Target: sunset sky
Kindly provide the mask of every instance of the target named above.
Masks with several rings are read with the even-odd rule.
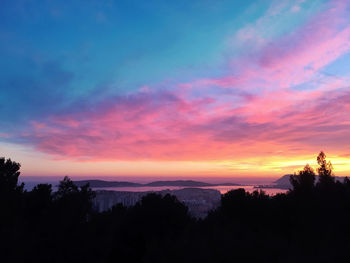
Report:
[[[304,0],[228,1],[222,0],[132,1],[93,0],[51,1],[2,0],[0,4],[0,155],[21,163],[23,176],[55,176],[59,175],[88,176],[150,175],[187,177],[206,176],[216,177],[271,176],[275,177],[298,170],[308,163],[314,165],[317,154],[323,149],[334,166],[336,175],[350,175],[350,0]]]

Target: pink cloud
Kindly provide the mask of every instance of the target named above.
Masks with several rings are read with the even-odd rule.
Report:
[[[33,122],[31,130],[21,137],[41,151],[65,158],[74,158],[80,160],[132,160],[145,159],[168,160],[203,160],[230,159],[286,152],[319,151],[321,146],[333,147],[350,153],[348,142],[350,126],[350,103],[349,82],[347,78],[339,79],[329,78],[328,82],[309,90],[294,90],[294,86],[308,82],[319,75],[318,71],[350,50],[350,28],[343,1],[332,2],[332,7],[314,17],[298,30],[264,46],[251,56],[239,58],[229,64],[234,68],[240,67],[234,75],[212,78],[199,79],[189,83],[180,83],[170,91],[153,91],[147,85],[134,94],[109,98],[86,110],[74,109],[74,113],[57,115],[40,122]]]
[[[301,6],[296,5],[292,7],[291,10],[293,12],[299,12],[301,8],[299,7]]]
[[[329,144],[344,148],[344,142],[348,137],[348,131],[350,127],[350,114],[343,114],[350,108],[350,92],[339,92],[330,98],[323,95],[317,98],[323,103],[318,103],[311,97],[296,104],[290,104],[279,107],[281,111],[268,113],[261,122],[242,117],[244,113],[219,114],[211,115],[206,112],[207,103],[187,102],[171,96],[159,94],[146,97],[142,94],[136,95],[132,98],[118,99],[121,105],[94,112],[83,112],[71,117],[79,124],[75,126],[61,122],[57,124],[54,119],[48,122],[47,127],[32,132],[27,138],[41,151],[56,155],[83,160],[110,160],[114,159],[125,160],[150,159],[163,160],[207,160],[247,156],[260,155],[281,151],[290,151],[295,148],[318,150],[319,144]],[[155,101],[154,97],[162,98],[162,101]],[[138,96],[143,97],[142,104]]]
[[[341,56],[350,51],[350,28],[349,13],[347,9],[349,4],[345,1],[332,1],[330,6],[324,11],[312,18],[303,26],[299,29],[279,39],[271,41],[261,41],[266,43],[257,51],[253,54],[230,61],[230,66],[238,72],[233,75],[224,76],[220,78],[204,79],[197,80],[192,83],[185,83],[181,85],[196,88],[209,86],[240,89],[248,91],[251,90],[255,91],[257,87],[264,89],[274,89],[287,88],[304,83],[311,80],[320,69],[334,61]]]
[[[0,138],[8,138],[11,136],[9,134],[5,133],[0,133]]]

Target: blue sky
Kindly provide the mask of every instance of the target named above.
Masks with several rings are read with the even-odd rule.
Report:
[[[252,158],[254,163],[268,155],[277,156],[281,150],[287,159],[311,155],[320,141],[337,156],[350,154],[350,148],[341,147],[346,136],[347,117],[338,116],[336,125],[342,129],[335,135],[322,134],[320,140],[311,140],[309,131],[303,136],[296,133],[296,127],[284,133],[294,137],[278,143],[262,138],[269,151],[256,152],[259,142],[253,129],[262,128],[268,134],[273,130],[283,130],[284,116],[290,116],[291,126],[295,126],[302,113],[314,120],[313,114],[321,104],[315,105],[306,98],[312,98],[324,103],[346,97],[349,62],[349,4],[345,1],[287,1],[116,1],[46,1],[6,0],[1,2],[0,17],[0,136],[0,149],[28,149],[47,158],[74,161],[132,161],[141,159],[153,162],[170,161],[201,161],[213,160],[228,161],[237,154],[233,149],[239,144],[256,146],[253,150],[247,146],[242,158]],[[129,115],[137,109],[141,110],[128,121],[119,119],[120,115]],[[320,120],[312,132],[326,129]],[[121,151],[102,149],[105,142]],[[107,130],[99,130],[100,121],[105,119]],[[209,141],[208,154],[203,154],[203,143]],[[26,154],[16,150],[14,154],[25,160]],[[308,143],[303,151],[295,143]],[[292,108],[303,106],[303,112],[296,112]],[[181,155],[182,144],[190,145]],[[83,142],[75,143],[76,137],[87,139]],[[158,149],[152,151],[156,140]],[[342,111],[347,111],[346,100]],[[244,135],[246,129],[251,136]],[[226,145],[219,146],[224,140]],[[327,96],[331,91],[334,96]],[[279,96],[284,99],[276,101]]]

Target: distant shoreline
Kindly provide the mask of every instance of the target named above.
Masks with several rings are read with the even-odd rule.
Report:
[[[254,187],[254,188],[259,189],[272,189],[270,188],[278,189],[289,190],[290,188],[290,186],[282,185],[257,185],[255,186]]]
[[[106,188],[111,187],[109,188],[126,187],[165,187],[169,186],[174,187],[205,187],[226,186],[239,186],[242,184],[232,183],[218,183],[216,184],[190,180],[185,180],[163,181],[155,181],[148,183],[140,183],[115,181],[95,180],[79,180],[74,182],[77,186],[81,186],[87,184],[88,184],[93,188]]]

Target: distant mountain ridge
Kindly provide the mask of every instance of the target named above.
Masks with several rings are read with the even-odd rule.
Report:
[[[74,181],[75,184],[80,187],[81,186],[86,185],[88,182],[90,185],[90,187],[98,188],[111,187],[136,187],[143,186],[143,184],[130,182],[118,181],[114,181],[96,180],[81,180],[77,181]]]
[[[287,174],[285,175],[284,175],[280,178],[277,180],[272,183],[274,183],[274,187],[282,188],[288,189],[292,187],[292,186],[289,179],[292,174]],[[335,179],[342,182],[343,181],[345,177],[341,177],[335,176]],[[318,181],[318,177],[316,174],[316,182]]]
[[[93,180],[81,180],[73,182],[79,187],[89,183],[91,188],[96,188],[121,187],[160,187],[169,186],[192,187],[209,187],[222,185],[223,186],[237,186],[241,184],[232,183],[228,183],[214,184],[197,181],[189,180],[185,180],[163,181],[154,181],[149,183],[141,184],[143,183],[138,183],[118,181]]]
[[[291,187],[290,180],[291,179],[289,179],[292,174],[287,174],[285,175],[284,175],[280,178],[272,183],[274,183],[274,184],[280,187],[290,188]]]

